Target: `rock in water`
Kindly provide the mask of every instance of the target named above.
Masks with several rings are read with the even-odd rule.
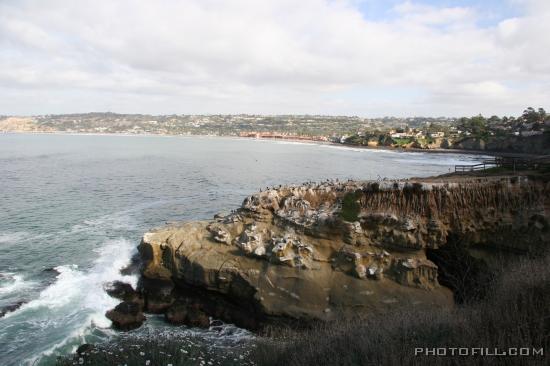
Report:
[[[24,304],[25,304],[25,301],[18,301],[18,302],[4,306],[1,308],[0,309],[0,318],[4,317],[6,314],[14,311],[18,309]]]
[[[76,353],[79,355],[84,355],[94,350],[95,348],[93,344],[84,343],[77,348]]]
[[[450,238],[461,239],[464,245],[499,250],[527,251],[532,245],[547,245],[549,238],[548,208],[550,187],[544,183],[522,178],[487,178],[452,182],[437,180],[366,182],[329,182],[269,189],[246,198],[239,209],[227,215],[217,215],[214,220],[175,224],[146,233],[138,249],[143,261],[142,280],[147,311],[165,312],[167,320],[176,323],[206,325],[204,314],[249,328],[271,319],[329,319],[339,312],[382,312],[400,306],[448,306],[452,304],[452,293],[438,283],[438,267],[426,257],[426,250],[444,247]],[[200,308],[191,308],[176,301],[193,296],[201,304]]]
[[[134,254],[131,259],[130,264],[120,270],[121,275],[134,275],[139,274],[140,267],[141,265],[141,261],[139,255],[140,254]]]
[[[133,288],[130,284],[119,281],[115,281],[110,283],[109,283],[104,286],[105,291],[112,297],[125,301],[142,302],[141,297],[139,293],[135,290]]]
[[[106,312],[106,317],[112,321],[114,328],[125,331],[137,328],[142,325],[143,321],[146,319],[142,312],[142,308],[140,304],[136,302],[124,301],[118,305],[113,309]]]

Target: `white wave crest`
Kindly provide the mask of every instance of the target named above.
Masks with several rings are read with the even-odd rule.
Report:
[[[59,273],[56,282],[42,291],[37,299],[30,302],[22,307],[20,311],[33,308],[46,307],[52,311],[68,305],[73,309],[93,313],[91,319],[94,325],[101,327],[110,327],[110,321],[103,316],[107,310],[115,306],[119,301],[111,297],[104,291],[103,287],[106,282],[118,280],[130,283],[133,287],[137,285],[137,276],[125,276],[120,274],[120,270],[129,264],[135,248],[128,240],[122,239],[108,242],[104,247],[94,250],[100,254],[89,271],[82,271],[75,265],[63,265],[55,268]]]
[[[31,287],[34,283],[30,281],[25,281],[24,276],[22,275],[16,274],[9,272],[4,273],[0,273],[3,280],[3,284],[0,285],[0,295],[4,295],[19,291]]]
[[[36,360],[54,353],[60,348],[79,340],[83,341],[83,337],[91,331],[92,327],[103,328],[109,328],[111,323],[105,316],[106,311],[116,306],[120,301],[109,296],[104,290],[105,283],[117,280],[129,283],[135,287],[137,283],[137,276],[128,276],[120,274],[120,270],[129,264],[132,256],[135,252],[135,245],[127,239],[109,240],[103,246],[95,250],[98,255],[91,267],[84,269],[74,265],[64,265],[54,268],[59,272],[55,282],[41,292],[37,298],[22,306],[16,311],[6,314],[3,320],[9,322],[25,322],[29,319],[33,319],[29,324],[40,325],[33,336],[36,340],[35,344],[36,352],[31,358],[26,360],[23,364],[31,364]]]
[[[347,151],[351,151],[363,153],[378,154],[398,154],[403,153],[398,151],[387,149],[382,149],[362,148],[344,145],[321,144],[317,145],[322,148],[334,149],[339,150]],[[413,152],[407,152],[410,154],[420,154]]]

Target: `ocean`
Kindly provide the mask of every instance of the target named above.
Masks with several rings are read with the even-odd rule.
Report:
[[[448,172],[456,164],[474,164],[485,157],[465,154],[406,152],[352,148],[333,145],[231,138],[203,137],[34,134],[0,134],[0,309],[15,309],[0,319],[0,365],[52,365],[57,357],[74,351],[81,343],[106,341],[118,335],[103,314],[119,302],[104,293],[104,284],[115,279],[136,284],[136,276],[122,276],[119,271],[128,264],[144,232],[170,221],[209,219],[216,213],[237,208],[246,196],[268,186],[327,180],[403,178],[436,175]],[[224,333],[169,326],[156,316],[149,316],[146,326],[132,332],[137,337],[160,332],[178,332],[194,334],[214,342],[236,342],[254,335],[229,325]]]

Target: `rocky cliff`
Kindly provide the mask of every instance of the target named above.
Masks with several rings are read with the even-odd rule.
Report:
[[[550,133],[547,132],[541,135],[529,136],[514,136],[498,137],[492,136],[485,140],[471,137],[462,140],[456,141],[451,145],[451,148],[463,150],[473,150],[493,152],[516,153],[522,154],[545,155],[550,154]]]
[[[547,245],[549,238],[549,184],[519,177],[505,177],[455,181],[428,180],[367,182],[330,182],[273,188],[246,198],[239,209],[228,214],[218,214],[213,220],[176,224],[154,230],[144,235],[139,250],[143,261],[142,282],[146,311],[166,314],[166,318],[173,323],[208,324],[208,315],[251,328],[271,319],[327,319],[340,312],[380,312],[397,307],[447,306],[452,304],[452,292],[438,282],[438,266],[427,258],[426,252],[443,247],[452,240],[467,248],[486,248],[490,251],[528,251],[532,245]]]

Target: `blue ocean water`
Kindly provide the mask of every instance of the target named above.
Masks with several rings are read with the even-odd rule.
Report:
[[[118,303],[103,291],[104,283],[117,279],[135,283],[138,279],[118,273],[136,251],[141,235],[150,228],[162,225],[167,221],[206,219],[218,212],[237,208],[246,196],[268,186],[332,179],[358,179],[402,178],[435,175],[448,172],[456,164],[474,163],[483,158],[475,155],[402,152],[276,141],[197,137],[0,134],[0,309],[23,303],[19,308],[0,318],[0,365],[52,364],[57,356],[73,351],[79,343],[105,340],[115,335],[103,313]],[[148,327],[164,327],[161,322],[150,319]],[[191,331],[173,327],[168,331]],[[204,337],[213,336],[205,330]]]

